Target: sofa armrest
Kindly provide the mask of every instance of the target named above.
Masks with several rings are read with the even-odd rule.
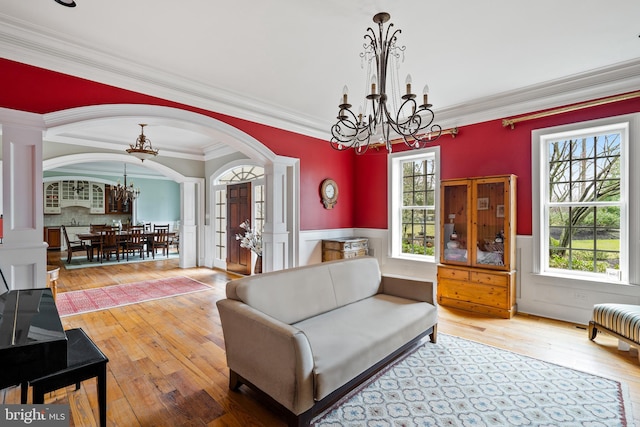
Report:
[[[223,329],[228,367],[260,389],[288,409],[297,414],[304,412],[314,404],[313,376],[313,357],[309,343],[303,332],[294,327],[269,316],[240,301],[229,299],[218,300],[217,304]]]
[[[434,305],[436,300],[434,282],[393,275],[382,275],[381,292],[385,294],[401,297],[414,300],[427,302]]]

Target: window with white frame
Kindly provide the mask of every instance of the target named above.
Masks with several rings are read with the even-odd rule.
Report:
[[[389,220],[391,256],[394,257],[435,262],[437,244],[436,240],[438,219],[437,208],[439,197],[439,146],[422,150],[397,153],[389,156],[389,177],[390,211]]]
[[[632,182],[638,182],[638,174],[632,175],[628,166],[639,150],[633,148],[631,144],[639,115],[630,115],[534,131],[532,140],[534,209],[533,214],[536,259],[533,266],[537,273],[565,275],[580,278],[626,283],[637,278],[638,267],[630,264],[631,254],[637,252],[637,245],[630,245],[629,235],[637,235],[638,226],[629,221],[637,211],[639,195],[628,192]]]

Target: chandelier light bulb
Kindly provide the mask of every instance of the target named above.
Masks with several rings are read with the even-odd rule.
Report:
[[[374,73],[371,79],[371,95],[375,95],[377,93],[376,90],[376,86],[377,78],[375,74]]]
[[[343,98],[342,103],[344,104],[348,104],[348,88],[346,84],[343,88]]]
[[[428,97],[429,89],[428,85],[425,85],[423,89],[423,105],[428,105]]]
[[[407,74],[405,82],[406,86],[406,93],[407,95],[411,94],[411,91],[412,79],[410,74]]]

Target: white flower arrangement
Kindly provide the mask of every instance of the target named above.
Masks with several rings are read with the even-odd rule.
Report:
[[[250,224],[250,220],[246,220],[238,226],[246,231],[244,235],[240,234],[236,234],[236,240],[240,240],[240,246],[251,250],[259,256],[263,255],[262,254],[262,237],[260,233],[256,230],[252,230]]]

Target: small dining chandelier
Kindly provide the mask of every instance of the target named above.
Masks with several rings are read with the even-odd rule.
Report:
[[[130,202],[132,202],[138,198],[141,192],[139,188],[135,188],[133,181],[127,185],[127,179],[126,164],[124,164],[124,185],[121,184],[119,179],[112,193],[117,201],[122,201],[123,204],[127,204]]]
[[[400,63],[404,58],[405,46],[397,46],[397,35],[401,32],[400,28],[393,30],[393,23],[388,24],[385,32],[384,25],[390,18],[390,14],[382,12],[373,16],[373,22],[378,24],[378,35],[370,26],[365,34],[364,52],[360,54],[363,65],[367,65],[366,91],[370,91],[364,102],[366,110],[362,112],[362,105],[357,115],[352,110],[348,100],[348,89],[345,85],[339,106],[338,120],[332,127],[330,145],[337,150],[355,149],[356,154],[364,154],[370,146],[384,145],[388,152],[392,151],[392,137],[398,136],[411,149],[423,148],[429,143],[435,142],[442,134],[442,127],[433,123],[435,117],[428,100],[428,86],[424,86],[422,104],[418,105],[416,95],[412,93],[412,83],[410,74],[406,79],[406,93],[401,95],[397,72]]]
[[[144,128],[148,124],[138,124],[141,128],[141,134],[137,138],[134,144],[130,144],[130,148],[125,151],[130,154],[138,158],[142,161],[154,157],[158,155],[158,150],[156,149],[154,150],[149,139],[144,135]]]

